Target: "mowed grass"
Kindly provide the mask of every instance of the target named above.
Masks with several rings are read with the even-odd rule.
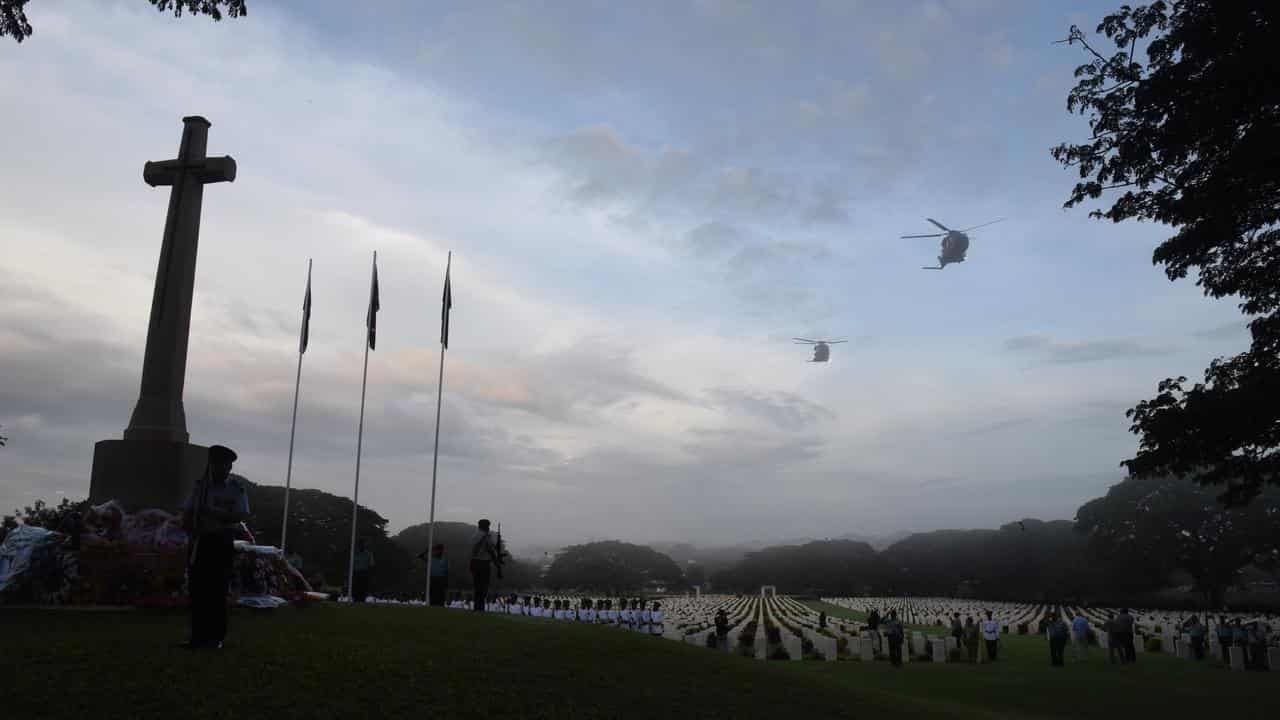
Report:
[[[915,664],[896,670],[883,663],[760,662],[620,630],[426,608],[326,606],[261,613],[234,611],[227,648],[220,652],[192,652],[172,646],[186,636],[185,615],[0,609],[0,705],[6,717],[58,718],[239,717],[651,718],[672,716],[696,718],[965,718],[1138,717],[1189,718],[1230,707],[1236,717],[1276,717],[1280,709],[1275,675],[1225,672],[1161,657],[1141,657],[1138,666],[1111,669],[1099,655],[1087,663],[1051,670],[1043,643],[1024,637],[1007,642],[1001,664],[980,666]]]

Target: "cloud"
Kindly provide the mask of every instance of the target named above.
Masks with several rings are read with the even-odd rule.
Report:
[[[1191,336],[1201,339],[1211,340],[1246,339],[1250,337],[1249,322],[1240,320],[1193,332]]]
[[[732,415],[743,415],[763,419],[771,426],[784,431],[795,431],[807,429],[824,420],[836,419],[835,413],[825,407],[796,394],[786,392],[723,388],[715,388],[707,392],[713,401]]]
[[[1103,339],[1079,341],[1058,341],[1047,335],[1025,335],[1006,339],[1004,349],[1011,352],[1037,355],[1047,362],[1055,364],[1069,364],[1099,362],[1117,359],[1166,355],[1174,351],[1169,347],[1150,345],[1131,339]]]

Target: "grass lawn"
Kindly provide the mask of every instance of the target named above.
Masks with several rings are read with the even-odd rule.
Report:
[[[1190,717],[1230,707],[1233,717],[1280,717],[1275,675],[1225,672],[1168,658],[1141,656],[1136,666],[1110,669],[1102,658],[1060,669],[1049,668],[1045,644],[1029,637],[1009,640],[1001,664],[980,666],[915,664],[896,671],[885,663],[761,662],[618,630],[424,608],[325,606],[308,609],[233,613],[228,647],[221,652],[191,652],[171,646],[185,637],[185,615],[141,612],[102,613],[38,610],[0,610],[0,706],[10,718],[266,718],[437,717],[552,718],[559,717],[818,718],[959,718]]]

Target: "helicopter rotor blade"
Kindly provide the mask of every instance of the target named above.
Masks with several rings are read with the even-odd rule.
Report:
[[[938,234],[914,235],[899,236],[902,239],[927,238],[943,237],[945,234],[940,233]]]
[[[951,230],[935,220],[931,218],[926,218],[928,221],[944,231],[945,232],[951,232]]]
[[[921,270],[922,269],[931,270],[943,270],[942,266],[922,266]]]
[[[822,341],[813,340],[802,338],[794,338],[792,339],[798,341],[798,344],[803,344],[805,343],[814,344]]]
[[[966,229],[960,232],[966,232],[997,223],[1002,221],[1006,218],[1002,218],[997,220],[986,223]]]

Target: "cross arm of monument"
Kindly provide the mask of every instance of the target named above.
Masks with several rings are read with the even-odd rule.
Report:
[[[193,163],[186,163],[179,159],[160,161],[149,161],[145,163],[143,175],[145,182],[152,187],[173,185],[180,174],[184,172],[190,172],[202,183],[206,184],[210,183],[234,181],[236,174],[236,164],[233,158],[229,156],[209,157]]]

